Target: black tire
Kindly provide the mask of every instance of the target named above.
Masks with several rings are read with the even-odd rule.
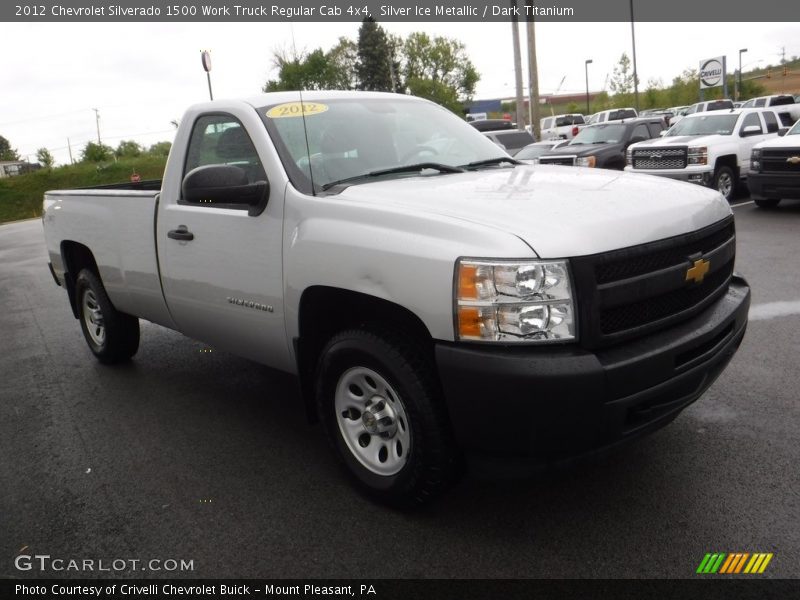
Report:
[[[138,318],[117,311],[111,302],[99,277],[87,269],[82,269],[78,275],[75,286],[76,302],[79,313],[79,319],[84,336],[90,349],[100,362],[107,364],[114,364],[130,359],[138,350],[140,335]]]
[[[775,208],[780,203],[781,199],[755,199],[754,202],[758,207],[763,208]]]
[[[713,183],[713,188],[720,192],[727,201],[731,201],[734,197],[737,185],[736,175],[731,167],[725,165],[717,166],[714,176]]]
[[[409,508],[427,503],[450,487],[461,472],[461,462],[432,367],[432,360],[426,360],[424,350],[411,339],[399,333],[374,333],[364,330],[348,330],[335,335],[322,351],[317,368],[316,387],[317,407],[328,438],[337,456],[360,488],[378,501],[400,508]],[[363,384],[362,396],[365,400],[362,412],[337,414],[337,403],[342,407],[342,395],[337,396],[337,388],[353,391],[354,386],[341,387],[362,371],[374,374],[373,390]],[[396,423],[396,435],[390,439],[367,431],[364,421],[370,408],[370,393],[376,407],[394,407],[395,413],[387,421]],[[395,474],[376,473],[373,469],[383,467],[377,463],[371,468],[361,461],[370,448],[374,456],[379,458],[384,446],[394,447],[403,434],[409,443],[404,456],[390,456],[389,469],[400,468]],[[364,432],[350,436],[350,443],[343,431],[345,417]],[[355,435],[364,453],[360,459],[353,441]],[[381,382],[387,384],[390,391],[380,392]],[[387,419],[381,418],[375,423],[382,423]],[[362,443],[365,436],[368,444]]]

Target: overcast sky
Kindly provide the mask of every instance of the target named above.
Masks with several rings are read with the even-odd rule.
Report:
[[[75,159],[86,142],[96,138],[94,107],[99,109],[102,141],[116,147],[121,139],[133,139],[145,145],[173,138],[172,119],[179,119],[187,105],[208,99],[206,78],[200,63],[200,50],[209,48],[213,58],[212,83],[216,98],[256,95],[268,78],[277,76],[272,63],[273,50],[295,46],[299,50],[330,49],[341,35],[356,40],[359,23],[225,23],[42,24],[2,23],[0,28],[0,134],[32,161],[38,147],[48,147],[60,163],[68,162],[67,137],[71,142]],[[744,69],[779,63],[784,47],[787,59],[800,53],[800,24],[796,23],[637,23],[636,30],[638,71],[642,87],[652,78],[668,83],[686,68],[696,68],[700,59],[727,55],[730,73],[738,66],[738,49],[749,48],[742,58]],[[589,88],[600,91],[623,51],[631,53],[630,23],[567,24],[537,23],[536,30],[541,93],[554,93],[562,82],[560,93],[584,91],[584,59],[594,60],[589,67]],[[456,38],[466,45],[467,53],[481,75],[476,99],[515,95],[510,23],[383,23],[385,30],[404,36],[415,30]],[[523,47],[525,25],[521,25]]]

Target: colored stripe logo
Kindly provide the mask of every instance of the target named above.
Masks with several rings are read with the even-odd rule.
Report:
[[[763,574],[773,557],[773,553],[707,553],[699,565],[696,571],[697,574]]]

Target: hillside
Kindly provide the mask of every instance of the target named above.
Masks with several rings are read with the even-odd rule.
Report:
[[[43,195],[48,190],[77,188],[129,181],[131,174],[137,172],[143,180],[161,178],[166,164],[166,157],[144,155],[140,157],[121,159],[117,162],[105,163],[80,163],[49,169],[43,169],[20,176],[0,179],[0,223],[41,216]]]

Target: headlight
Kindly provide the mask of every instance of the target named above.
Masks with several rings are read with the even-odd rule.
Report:
[[[708,165],[708,154],[707,147],[688,147],[688,157],[687,164],[692,165]]]
[[[632,154],[633,150],[632,147],[630,147],[626,149],[625,159],[626,165],[632,165],[633,163],[632,158]]]
[[[596,159],[595,156],[589,156],[587,157],[578,157],[575,162],[576,166],[589,167],[595,167],[596,163]]]
[[[457,262],[455,284],[455,317],[456,339],[511,343],[535,343],[576,340],[575,306],[572,294],[568,263],[563,261],[490,261],[463,259]]]
[[[757,149],[753,148],[751,154],[751,169],[758,171],[761,169],[760,161],[761,155],[761,149]]]

